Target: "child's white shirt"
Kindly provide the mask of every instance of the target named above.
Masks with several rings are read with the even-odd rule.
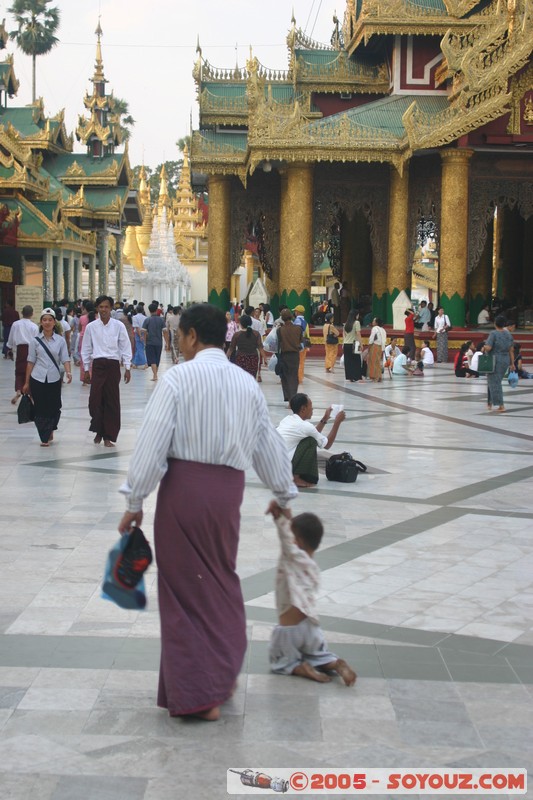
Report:
[[[430,348],[424,347],[421,351],[422,358],[424,365],[434,365],[434,356]]]
[[[313,558],[296,544],[290,525],[290,520],[282,515],[275,521],[281,545],[281,554],[278,564],[276,580],[276,600],[278,615],[284,614],[292,605],[297,608],[313,622],[318,624],[318,616],[316,610],[316,603],[320,582],[320,569]]]

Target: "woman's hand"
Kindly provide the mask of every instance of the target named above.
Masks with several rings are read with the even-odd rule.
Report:
[[[29,382],[26,382],[23,386],[21,392],[22,390],[22,394],[29,394]]]
[[[68,384],[70,384],[72,381],[72,374],[73,373],[70,372],[66,373],[66,379]]]

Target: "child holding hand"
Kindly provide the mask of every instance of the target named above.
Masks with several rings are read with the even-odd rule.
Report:
[[[318,548],[323,534],[323,527],[319,518],[311,513],[303,513],[291,519],[290,509],[281,508],[274,499],[267,510],[274,518],[281,544],[281,551],[276,580],[276,603],[280,622],[273,631],[270,646],[270,661],[272,671],[277,674],[296,675],[320,682],[330,682],[330,678],[325,672],[336,671],[348,687],[355,683],[356,674],[347,662],[330,652],[319,624],[316,609],[316,601],[320,579],[320,570],[313,557],[314,553]]]

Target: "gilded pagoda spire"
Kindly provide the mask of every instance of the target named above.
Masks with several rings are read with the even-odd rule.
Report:
[[[165,165],[163,164],[160,175],[160,186],[158,204],[158,209],[160,212],[163,207],[168,208],[171,204],[168,192],[168,178],[166,170]]]
[[[101,157],[113,154],[115,146],[121,144],[122,138],[119,121],[114,111],[115,107],[115,102],[112,96],[106,94],[106,81],[104,73],[101,43],[101,38],[103,34],[99,18],[95,33],[97,37],[95,67],[93,77],[89,79],[93,85],[92,94],[86,93],[84,100],[85,107],[89,112],[89,118],[80,116],[76,133],[77,139],[87,145],[88,153],[94,157]]]
[[[198,207],[198,202],[192,190],[189,155],[187,145],[183,150],[183,163],[173,206],[174,236],[177,251],[179,257],[183,263],[190,263],[196,260],[199,252],[199,239],[204,238],[206,234],[205,225],[202,221],[202,214]]]
[[[141,225],[137,227],[136,234],[137,243],[143,257],[145,256],[149,249],[152,230],[153,218],[149,186],[148,186],[146,170],[143,164],[139,173],[139,196],[140,202],[143,212],[143,220]]]
[[[98,23],[95,33],[97,36],[95,71],[92,80],[93,84],[104,82],[105,84],[101,43],[101,38],[103,34],[99,16]]]

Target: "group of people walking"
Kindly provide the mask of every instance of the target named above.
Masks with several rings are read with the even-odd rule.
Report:
[[[72,363],[79,364],[81,384],[90,387],[89,399],[90,427],[96,444],[103,442],[105,447],[113,447],[121,430],[119,385],[124,367],[124,382],[129,383],[136,336],[145,362],[152,367],[152,380],[156,380],[164,338],[166,342],[174,340],[174,348],[178,348],[178,337],[169,335],[165,317],[158,313],[160,306],[155,300],[149,307],[150,317],[144,317],[143,304],[125,309],[123,303],[115,303],[112,297],[102,295],[93,302],[88,300],[80,301],[79,306],[71,309],[71,315],[59,304],[43,309],[39,315],[39,324],[33,323],[34,308],[28,305],[22,309],[22,318],[14,320],[9,329],[9,336],[5,342],[6,358],[15,353],[15,394],[11,402],[15,406],[23,394],[31,397],[34,421],[42,447],[48,447],[53,442],[61,414],[61,392],[63,384],[72,382]],[[137,310],[137,333],[133,331],[132,310]],[[177,316],[181,308],[172,309],[172,316]]]

